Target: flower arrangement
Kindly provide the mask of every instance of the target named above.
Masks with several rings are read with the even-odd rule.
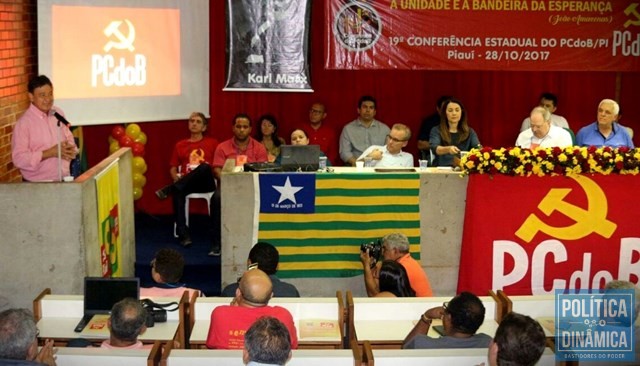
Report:
[[[467,155],[462,158],[461,163],[464,174],[503,174],[513,176],[525,176],[566,175],[590,173],[607,174],[638,174],[640,170],[640,149],[631,149],[627,147],[614,148],[608,147],[582,147],[572,146],[564,148],[560,147],[531,149],[516,147],[494,149],[489,147],[485,147],[478,149],[472,149]]]

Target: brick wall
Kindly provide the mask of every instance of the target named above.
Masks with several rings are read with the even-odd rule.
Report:
[[[36,0],[0,0],[0,182],[20,181],[21,177],[19,172],[13,165],[11,157],[11,139],[13,127],[16,121],[29,105],[27,90],[28,79],[37,73],[37,33]]]

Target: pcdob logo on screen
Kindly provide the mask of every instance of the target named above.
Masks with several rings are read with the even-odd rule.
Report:
[[[105,54],[92,54],[92,87],[104,86],[105,87],[142,86],[146,84],[146,67],[147,61],[145,55],[134,53],[135,49],[134,43],[136,36],[135,28],[131,21],[126,19],[122,20],[113,20],[102,30],[107,40],[103,48]]]

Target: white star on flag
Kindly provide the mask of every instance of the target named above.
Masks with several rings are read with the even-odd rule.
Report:
[[[290,200],[295,204],[297,204],[295,196],[296,193],[303,189],[303,186],[292,186],[290,182],[290,178],[288,176],[284,185],[285,186],[271,186],[280,193],[280,197],[278,203],[279,204],[286,200]]]

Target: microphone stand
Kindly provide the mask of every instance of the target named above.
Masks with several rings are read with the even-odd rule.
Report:
[[[57,122],[57,132],[58,136],[57,141],[58,139],[57,147],[58,157],[57,155],[58,161],[58,170],[59,182],[63,182],[62,175],[62,167],[61,146],[61,122],[59,119]]]

